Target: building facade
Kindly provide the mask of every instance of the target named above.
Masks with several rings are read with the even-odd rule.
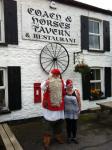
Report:
[[[82,110],[85,110],[96,106],[96,102],[110,101],[112,99],[111,84],[112,48],[112,30],[112,11],[106,10],[71,0],[57,0],[53,1],[45,0],[39,1],[41,0],[0,0],[0,70],[0,122],[41,116],[41,96],[38,97],[39,91],[35,93],[39,88],[37,83],[41,83],[48,78],[48,73],[53,67],[58,68],[62,71],[62,75],[65,80],[69,78],[73,80],[74,84],[81,92]],[[78,72],[74,72],[75,65],[82,62],[89,65],[91,71],[83,75]]]

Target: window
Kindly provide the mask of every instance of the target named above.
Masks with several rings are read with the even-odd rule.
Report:
[[[92,100],[97,99],[101,99],[104,95],[104,72],[103,68],[93,68],[92,70],[91,68],[91,72],[90,77],[91,75],[90,82],[90,99]]]
[[[3,43],[4,41],[4,15],[3,6],[3,2],[4,1],[0,0],[0,43]]]
[[[110,50],[110,22],[107,20],[102,20],[90,18],[87,16],[85,16],[81,15],[81,49],[83,50],[87,50],[93,52],[91,51],[101,52],[105,52],[105,51],[109,52]]]
[[[94,20],[89,19],[89,49],[92,50],[90,49],[95,50],[103,49],[102,48],[102,40],[101,42],[102,38],[101,39],[102,35],[101,37],[102,29],[102,25],[101,27],[102,23],[100,21]]]
[[[7,85],[6,76],[6,70],[4,68],[0,68],[0,110],[7,108],[8,104],[7,103],[7,86],[6,83]]]

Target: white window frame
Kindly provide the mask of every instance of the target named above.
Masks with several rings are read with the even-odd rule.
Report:
[[[93,35],[100,37],[100,42],[99,45],[100,43],[100,48],[98,49],[93,47],[93,49],[91,46],[91,49],[89,44],[89,50],[91,50],[100,51],[98,50],[103,51],[103,22],[101,20],[90,18],[89,21],[91,21],[99,23],[99,33],[98,34],[96,33],[91,33],[89,30],[89,37],[91,35],[95,36]]]
[[[4,89],[5,91],[5,96],[4,94],[5,98],[5,107],[2,108],[2,110],[8,109],[8,87],[7,74],[7,69],[3,67],[0,67],[0,70],[3,70],[3,75],[4,85],[2,86],[0,86],[0,89]]]
[[[1,30],[0,28],[1,32],[1,36],[0,34],[1,38],[0,43],[3,43],[5,40],[5,34],[4,21],[4,9],[3,0],[0,0],[0,22],[1,26],[0,24]]]
[[[101,85],[101,90],[103,93],[103,97],[105,94],[105,89],[104,82],[105,84],[104,79],[104,68],[98,67],[92,67],[94,68],[90,68],[94,70],[95,69],[99,69],[100,71],[100,80],[90,80],[90,84],[93,83],[99,83],[100,81]]]

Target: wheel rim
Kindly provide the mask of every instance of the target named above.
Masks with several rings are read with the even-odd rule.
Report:
[[[65,72],[68,67],[69,63],[69,55],[65,47],[62,45],[58,43],[50,43],[46,45],[42,50],[40,54],[40,63],[43,70],[47,73],[48,73],[52,70],[50,69],[56,68],[60,69],[61,73]]]

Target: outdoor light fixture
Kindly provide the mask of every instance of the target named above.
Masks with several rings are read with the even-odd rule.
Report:
[[[82,54],[81,50],[80,52],[76,52],[72,53],[74,54],[73,57],[74,55],[73,61],[74,59],[74,63],[75,65],[77,61],[78,63],[80,56],[80,54]]]
[[[52,9],[56,9],[57,7],[56,8],[56,3],[55,2],[51,0],[50,2],[50,6],[48,6]]]

